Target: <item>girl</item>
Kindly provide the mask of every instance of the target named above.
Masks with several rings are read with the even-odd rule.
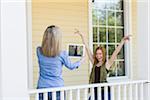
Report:
[[[60,87],[64,86],[64,82],[62,76],[62,66],[64,65],[71,70],[78,68],[84,60],[84,57],[80,60],[74,63],[71,63],[70,59],[68,57],[68,53],[67,55],[66,51],[61,51],[61,33],[59,27],[52,25],[48,27],[47,27],[44,33],[41,47],[37,47],[37,54],[39,66],[39,76],[37,88],[39,89],[44,88]],[[56,92],[57,100],[60,100],[60,92]],[[48,100],[52,100],[52,95],[49,91],[48,96]],[[43,100],[43,95],[41,92],[39,95],[39,100]]]
[[[114,61],[116,58],[121,49],[126,41],[128,41],[130,36],[127,36],[123,37],[123,38],[120,43],[118,47],[115,50],[112,55],[110,59],[106,61],[106,52],[105,48],[104,48],[100,46],[97,47],[94,53],[94,56],[91,52],[88,46],[85,41],[83,34],[81,33],[80,33],[77,29],[75,33],[77,34],[81,37],[82,41],[86,48],[86,50],[88,54],[88,56],[90,60],[93,65],[93,66],[90,76],[89,82],[90,84],[95,83],[102,83],[107,82],[107,73],[108,73],[110,68],[114,62]],[[94,93],[95,95],[95,100],[97,100],[97,88],[94,89],[95,93]],[[103,87],[101,92],[102,94],[102,100],[104,100],[104,88]],[[111,99],[110,96],[110,89],[108,86],[108,98],[109,100]]]

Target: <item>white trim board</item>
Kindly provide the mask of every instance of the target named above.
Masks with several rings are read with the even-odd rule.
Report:
[[[1,6],[1,22],[0,20],[1,26],[1,37],[0,42],[1,40],[1,46],[0,50],[1,50],[1,73],[1,77],[0,79],[2,87],[1,91],[2,95],[0,96],[2,96],[1,100],[29,100],[28,96],[28,92],[27,81],[28,80],[27,75],[28,75],[27,68],[27,48],[26,50],[27,43],[26,16],[26,0],[19,0],[19,2],[17,2],[14,0],[3,0],[3,2]]]
[[[1,79],[2,79],[1,74],[2,73],[1,68],[2,64],[1,66],[1,32],[2,34],[1,29],[1,7],[2,3],[1,2],[3,1],[0,0],[0,100],[2,96],[2,90],[1,92],[2,88],[2,86],[1,82],[2,84]]]
[[[27,0],[26,5],[27,12],[26,10],[27,16],[26,15],[27,19],[26,17],[27,21],[27,49],[28,55],[27,53],[28,57],[27,55],[28,59],[27,57],[28,65],[28,88],[32,89],[33,87],[33,70],[32,55],[32,4],[31,0]]]

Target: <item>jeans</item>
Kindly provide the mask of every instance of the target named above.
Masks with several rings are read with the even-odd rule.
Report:
[[[60,92],[58,90],[56,93],[56,100],[60,100]],[[39,93],[39,100],[44,100],[44,96],[43,93]],[[50,92],[48,92],[48,100],[52,100],[52,93]]]

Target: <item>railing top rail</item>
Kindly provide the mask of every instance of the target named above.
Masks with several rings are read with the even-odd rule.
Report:
[[[82,85],[72,86],[66,86],[62,87],[52,88],[38,89],[31,89],[29,90],[29,94],[40,93],[50,92],[57,91],[71,90],[78,89],[90,88],[95,87],[101,87],[108,86],[123,85],[133,84],[137,84],[144,83],[142,84],[147,83],[148,83],[148,80],[135,80],[133,81],[120,82],[110,83],[105,83],[91,84]]]

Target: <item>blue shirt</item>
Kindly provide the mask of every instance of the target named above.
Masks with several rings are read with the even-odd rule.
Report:
[[[43,88],[58,87],[64,86],[64,81],[62,77],[62,66],[65,65],[68,69],[72,70],[78,68],[78,65],[79,67],[81,63],[79,62],[81,61],[74,62],[76,63],[71,63],[70,58],[69,60],[68,55],[66,51],[62,51],[58,56],[54,57],[47,57],[42,54],[40,50],[40,47],[38,47],[37,50],[37,54],[39,66],[39,77],[38,84],[37,88]]]

